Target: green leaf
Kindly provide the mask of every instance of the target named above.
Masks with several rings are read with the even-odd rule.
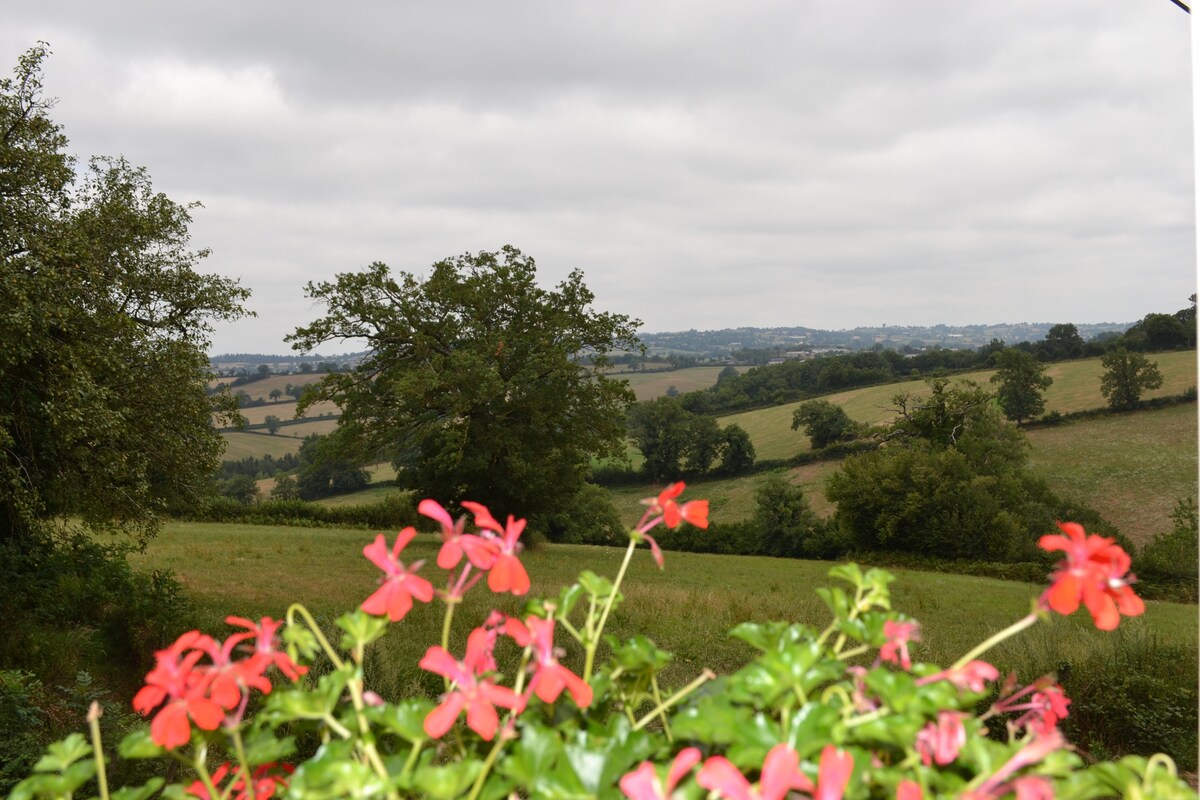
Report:
[[[125,759],[144,759],[155,758],[163,755],[168,751],[151,740],[149,726],[144,726],[126,735],[118,745],[118,754]]]
[[[556,613],[556,618],[560,619],[568,619],[573,610],[578,602],[583,596],[585,592],[584,587],[577,582],[565,587],[560,591]]]
[[[65,738],[48,746],[46,754],[41,757],[34,767],[34,772],[62,772],[67,769],[75,762],[82,758],[91,754],[92,749],[82,734],[74,733]]]
[[[434,702],[426,698],[410,698],[394,704],[367,708],[364,712],[370,721],[395,734],[411,744],[418,744],[430,739],[424,730],[424,720],[435,706]]]
[[[302,659],[310,661],[320,652],[319,642],[314,634],[305,624],[296,623],[285,626],[282,631],[281,640],[286,646],[288,655],[294,662]]]
[[[154,777],[141,786],[137,787],[124,787],[110,793],[110,800],[147,800],[157,792],[165,783],[164,779],[158,777]]]
[[[816,589],[816,592],[829,608],[835,619],[840,620],[850,617],[850,602],[844,590],[838,587],[827,588],[823,587]]]
[[[610,636],[605,638],[613,651],[612,660],[626,672],[644,672],[657,673],[666,667],[673,658],[672,654],[659,648],[646,636],[636,635],[619,645],[615,637]]]
[[[270,720],[278,722],[302,719],[321,719],[334,711],[347,683],[355,673],[355,666],[347,665],[342,668],[321,676],[313,689],[292,688],[278,689],[267,697],[266,712]]]
[[[804,625],[779,621],[763,623],[746,622],[738,625],[730,631],[730,636],[746,642],[762,652],[777,650],[814,635],[812,629]]]
[[[826,743],[830,742],[831,734],[834,726],[840,719],[839,711],[828,704],[807,703],[792,713],[788,720],[786,741],[803,759],[821,750]]]
[[[600,576],[589,570],[584,570],[579,577],[579,582],[585,591],[591,596],[599,600],[605,600],[613,593],[614,587],[613,583],[607,578]]]
[[[258,765],[283,761],[295,752],[295,737],[291,736],[277,737],[273,731],[269,730],[249,731],[244,737],[247,764]]]
[[[470,787],[482,768],[482,763],[478,761],[466,761],[442,766],[424,766],[417,770],[414,782],[415,786],[426,795],[437,800],[452,800],[460,795]]]
[[[859,566],[855,563],[851,562],[833,567],[827,574],[829,577],[846,581],[856,588],[861,588],[864,584],[863,575]]]
[[[360,609],[343,615],[334,622],[345,632],[339,645],[345,650],[350,651],[360,647],[364,647],[380,638],[386,633],[389,622],[388,617],[374,616],[368,614]]]
[[[505,757],[499,763],[497,769],[504,775],[526,787],[532,787],[539,775],[549,773],[562,751],[562,746],[555,731],[536,724],[524,724],[521,729],[519,737]]]
[[[322,745],[311,759],[299,765],[289,781],[288,797],[303,800],[325,800],[336,797],[362,797],[382,794],[385,790],[385,785],[369,766],[354,757],[353,750],[354,745],[352,741],[336,740]]]

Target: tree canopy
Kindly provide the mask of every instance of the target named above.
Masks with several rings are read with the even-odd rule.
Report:
[[[1006,417],[1018,424],[1041,415],[1045,408],[1044,392],[1054,380],[1045,374],[1046,368],[1037,361],[1031,353],[1013,348],[1006,348],[995,354],[996,372],[990,380],[997,385],[997,399]]]
[[[435,263],[426,279],[403,271],[394,276],[386,264],[375,262],[362,272],[339,274],[334,281],[307,285],[308,296],[326,305],[325,315],[288,337],[297,349],[309,352],[325,342],[349,339],[366,341],[370,353],[351,371],[327,375],[301,405],[327,398],[341,404],[343,435],[364,453],[392,460],[402,485],[447,503],[467,499],[532,516],[553,513],[581,488],[592,458],[624,455],[625,409],[634,399],[628,384],[605,377],[606,351],[641,349],[635,335],[639,323],[626,316],[592,310],[593,296],[576,270],[552,291],[537,286],[535,261],[510,245],[498,251],[462,255]]]
[[[181,205],[154,191],[147,173],[121,159],[95,158],[77,176],[64,133],[48,116],[53,102],[42,95],[42,65],[49,51],[41,44],[21,56],[12,78],[0,80],[0,310],[0,529],[0,542],[39,530],[46,518],[73,516],[94,527],[110,525],[146,534],[154,530],[155,513],[168,503],[192,501],[206,485],[223,445],[210,423],[214,400],[203,391],[209,365],[205,353],[211,321],[238,317],[248,293],[231,280],[200,273],[196,267],[209,251],[189,249],[190,205]]]
[[[1119,348],[1105,355],[1100,362],[1106,371],[1101,378],[1101,392],[1107,399],[1111,408],[1115,410],[1128,410],[1136,407],[1144,390],[1157,388],[1162,385],[1163,379],[1156,362],[1151,362],[1144,355]]]

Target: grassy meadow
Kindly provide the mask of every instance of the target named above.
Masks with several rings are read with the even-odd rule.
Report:
[[[1056,427],[1029,430],[1031,469],[1060,494],[1080,500],[1095,508],[1137,544],[1144,544],[1156,534],[1170,529],[1169,515],[1178,499],[1197,495],[1197,408],[1192,404],[1082,420]],[[754,488],[762,476],[751,475],[692,482],[695,495],[710,498],[710,518],[717,522],[737,522],[750,516],[754,509]],[[824,481],[839,468],[839,461],[823,461],[787,470],[790,481],[802,487],[816,513],[828,517],[835,509],[824,496]],[[612,499],[624,522],[634,525],[643,510],[639,499],[656,493],[660,487],[650,484],[611,488]]]
[[[222,459],[232,461],[240,460],[250,457],[261,458],[268,454],[275,458],[291,453],[297,453],[301,444],[301,439],[277,435],[272,436],[265,433],[244,432],[224,432],[220,434],[226,445]]]
[[[723,366],[702,366],[657,373],[615,373],[610,376],[627,382],[634,391],[638,401],[653,399],[665,395],[669,387],[673,386],[681,393],[705,389],[715,385]],[[736,367],[739,373],[747,371],[750,367]]]
[[[231,392],[243,391],[253,399],[270,400],[270,392],[276,389],[283,393],[289,384],[293,386],[305,386],[318,382],[324,377],[326,373],[309,373],[304,374],[274,375],[236,387],[231,388]],[[233,379],[227,378],[214,378],[209,381],[209,387],[214,388],[231,383]]]
[[[752,437],[758,459],[782,459],[810,449],[809,441],[802,431],[791,431],[792,416],[802,401],[725,416],[719,420],[721,426],[737,423]],[[1046,373],[1055,380],[1045,394],[1047,412],[1067,413],[1105,407],[1106,401],[1100,391],[1100,379],[1104,371],[1099,358],[1049,364]],[[869,424],[879,424],[894,417],[892,398],[903,391],[919,395],[926,390],[925,379],[856,389],[829,395],[822,398],[841,406],[852,419]],[[1144,393],[1144,399],[1180,394],[1197,383],[1196,351],[1149,354],[1150,360],[1157,362],[1164,379],[1162,388]],[[988,385],[994,371],[979,371],[956,376]]]
[[[365,531],[172,522],[135,561],[139,569],[171,569],[194,602],[201,628],[221,636],[225,615],[282,617],[291,601],[305,603],[324,626],[372,593],[380,572],[360,554],[374,535]],[[739,667],[750,656],[748,647],[727,637],[727,630],[742,621],[789,620],[822,626],[828,617],[813,589],[830,583],[825,574],[833,564],[785,559],[668,553],[665,572],[658,572],[645,548],[635,554],[623,588],[625,603],[612,617],[609,631],[621,639],[643,632],[676,656],[667,678],[676,686],[706,667],[722,673]],[[913,654],[919,659],[948,664],[976,643],[1026,613],[1038,586],[973,577],[898,570],[894,591],[895,606],[922,621],[922,640]],[[998,665],[1030,678],[1079,659],[1102,658],[1129,639],[1154,639],[1162,644],[1197,649],[1196,606],[1151,602],[1142,618],[1123,621],[1118,634],[1096,632],[1083,612],[1069,619],[1057,618],[993,652]],[[417,607],[379,647],[375,660],[367,662],[382,692],[399,694],[437,690],[440,683],[414,667],[426,648],[439,639],[443,609],[435,604]],[[585,568],[612,578],[624,552],[617,548],[547,545],[521,556],[533,580],[531,596],[552,596]],[[479,623],[493,607],[516,614],[525,601],[509,596],[493,596],[480,585],[458,610],[453,649],[462,647],[467,627]],[[439,538],[421,534],[405,552],[405,560],[426,559],[422,574],[438,586],[443,580],[434,564]]]
[[[1171,530],[1170,514],[1178,499],[1197,496],[1197,406],[1191,403],[1165,408],[1097,418],[1062,426],[1030,430],[1031,450],[1030,465],[1058,494],[1083,500],[1141,546],[1157,533]]]

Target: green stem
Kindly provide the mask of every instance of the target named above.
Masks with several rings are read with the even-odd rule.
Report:
[[[344,739],[352,738],[353,735],[351,731],[342,725],[330,714],[326,713],[323,718],[323,721],[341,737]]]
[[[409,774],[415,765],[419,756],[421,749],[420,742],[415,742],[409,756],[404,766],[402,774],[407,775]]]
[[[310,613],[304,606],[298,603],[294,603],[288,609],[286,617],[289,625],[294,624],[294,616],[297,612],[304,618],[306,623],[312,631],[326,654],[337,669],[344,667],[344,662],[331,645]]]
[[[102,744],[99,720],[102,714],[101,706],[94,700],[90,706],[87,716],[87,720],[89,724],[97,769],[97,777],[101,800],[108,800],[109,796],[107,783],[105,759],[102,749]]]
[[[495,744],[487,756],[479,775],[476,779],[472,787],[471,793],[468,795],[467,800],[476,800],[482,790],[485,781],[503,746],[505,736],[502,730],[496,737]],[[511,712],[504,723],[505,728],[512,717]]]
[[[633,730],[640,730],[657,716],[680,701],[689,694],[708,681],[713,679],[717,676],[711,670],[705,669],[700,676],[668,698],[665,702],[661,703],[645,715],[633,726]]]
[[[977,657],[1001,642],[1030,627],[1038,621],[1038,613],[1035,611],[985,640],[963,656],[950,667],[951,671],[960,669]]]
[[[668,720],[665,711],[656,675],[651,675],[651,685],[655,703],[661,709],[660,714],[662,720],[664,732],[667,738],[668,742],[673,742],[673,738]]]
[[[636,546],[636,541],[631,538],[618,573],[614,581],[612,589],[603,609],[595,630],[587,645],[583,680],[590,681],[596,651],[603,631]]]
[[[213,783],[205,764],[206,758],[206,746],[196,750],[193,755],[192,767],[207,790],[209,798],[223,798],[224,794],[218,791]]]
[[[256,796],[247,762],[244,744],[238,728],[234,726],[230,732],[231,737],[233,740],[235,751],[239,764],[239,768],[249,800],[256,800]]]
[[[840,660],[845,660],[866,652],[870,649],[867,645],[861,645],[837,654],[837,658]]]
[[[845,727],[850,728],[871,722],[882,717],[892,712],[887,706],[883,706],[875,710],[850,719],[845,722]]]
[[[451,626],[458,600],[447,597],[446,600],[447,607],[443,623],[442,630],[441,645],[443,649],[449,651],[449,641]]]

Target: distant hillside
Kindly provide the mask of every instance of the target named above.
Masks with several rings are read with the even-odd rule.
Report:
[[[935,346],[943,348],[976,349],[998,339],[1009,345],[1043,340],[1055,322],[1028,322],[985,325],[953,326],[895,326],[863,327],[834,331],[801,327],[757,328],[751,327],[706,331],[696,330],[639,334],[649,354],[674,354],[702,357],[721,357],[740,350],[834,348],[853,350],[870,349],[877,345],[893,349],[908,347],[918,350]],[[1085,340],[1104,334],[1123,333],[1135,323],[1074,323],[1080,335]]]

